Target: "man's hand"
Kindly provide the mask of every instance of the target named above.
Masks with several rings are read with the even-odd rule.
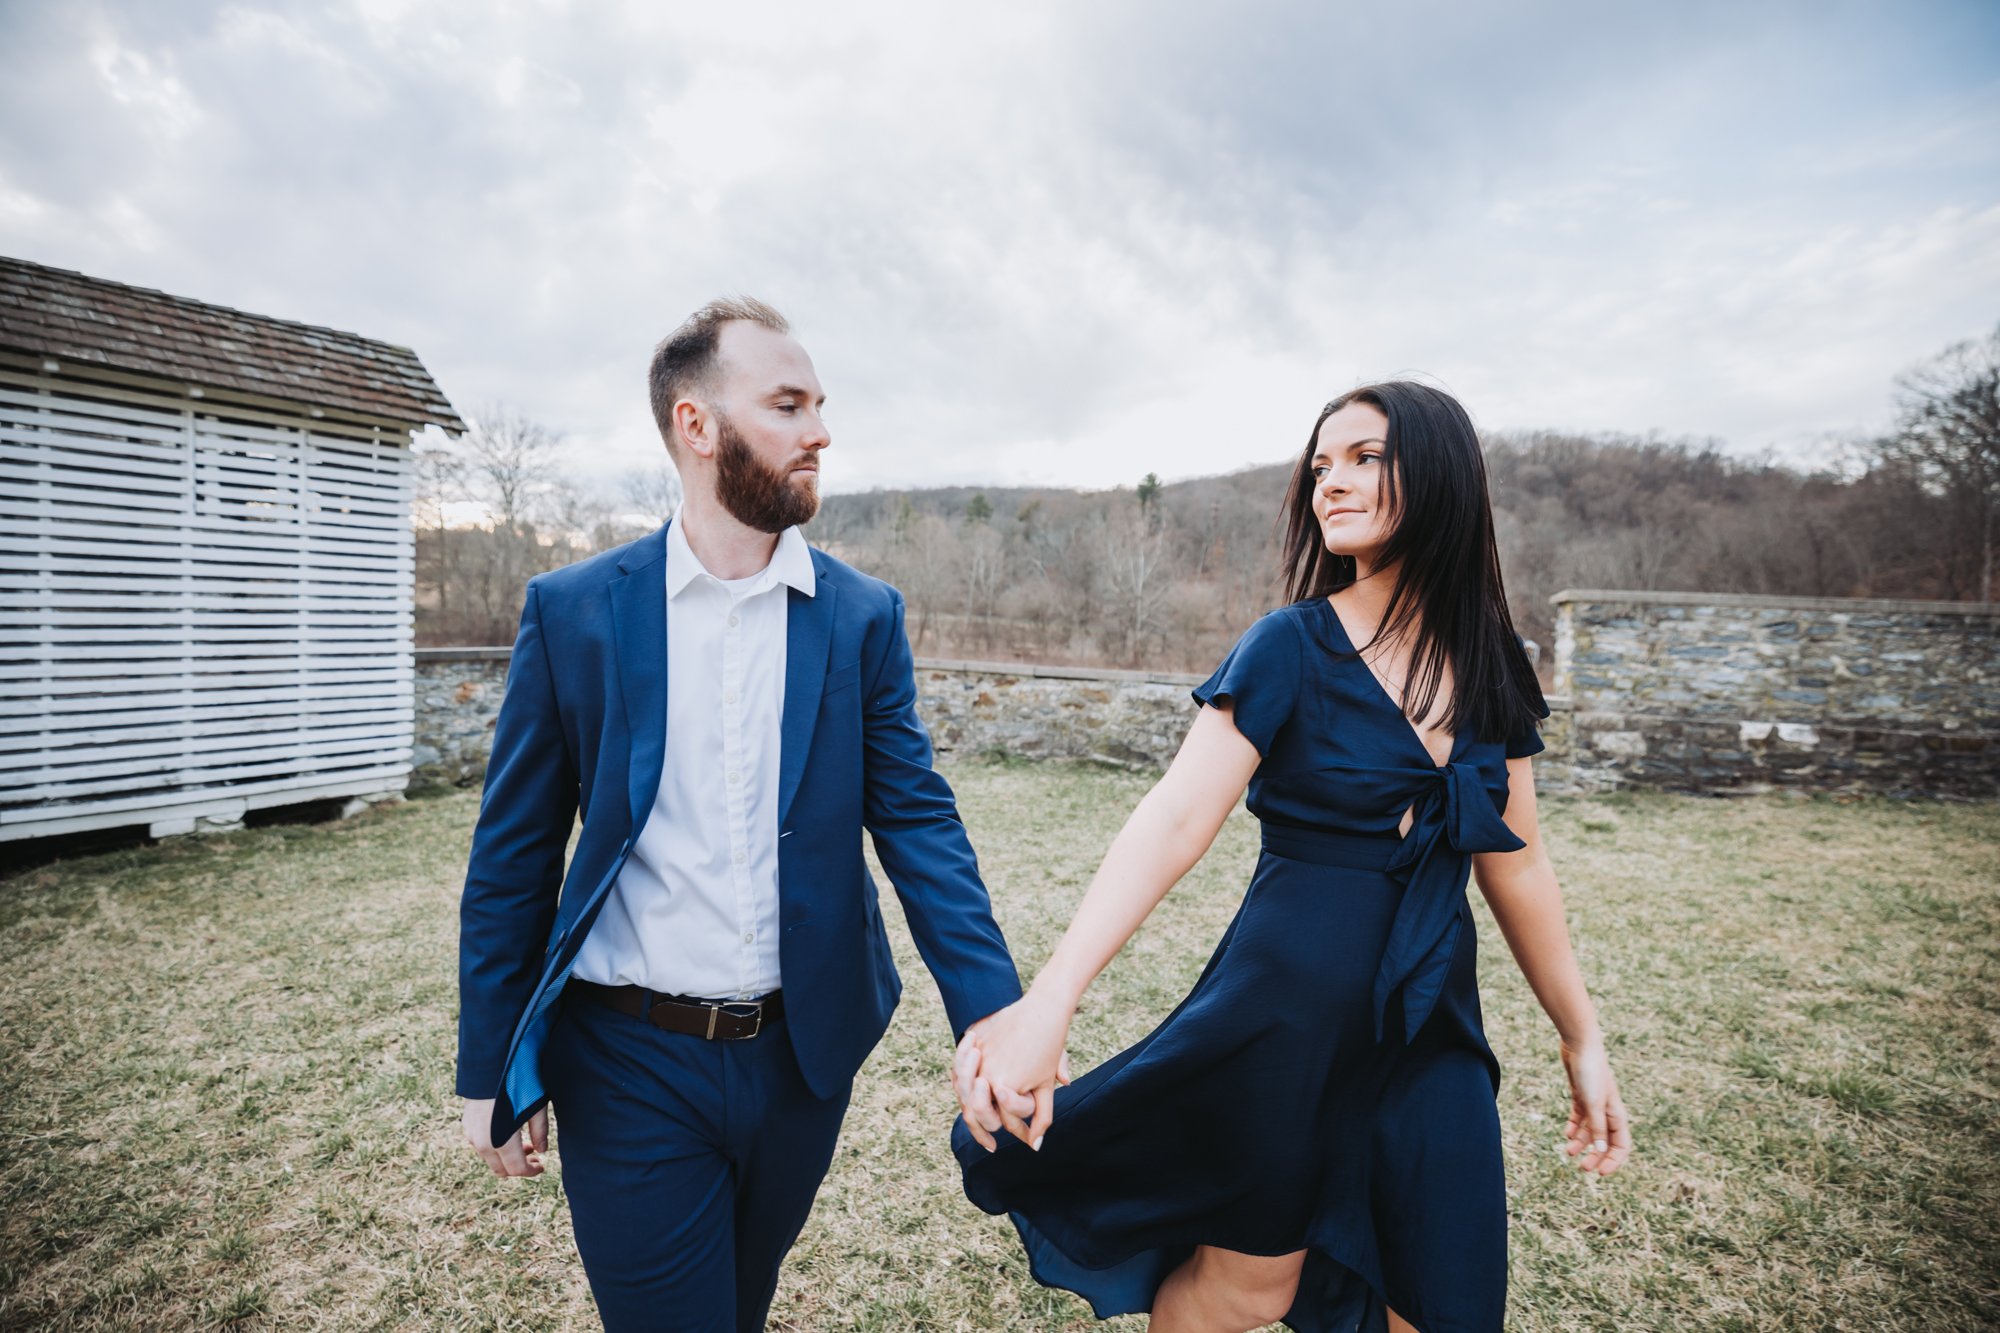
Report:
[[[989,1152],[996,1151],[997,1141],[993,1136],[1002,1130],[1010,1117],[1000,1109],[1000,1100],[981,1072],[981,1049],[976,1039],[990,1017],[969,1027],[957,1048],[951,1072],[951,1082],[972,1138]],[[1014,1093],[1007,1103],[1012,1118],[1016,1124],[1033,1113],[1033,1099]]]
[[[461,1123],[468,1143],[496,1175],[503,1178],[540,1175],[544,1169],[536,1154],[546,1151],[548,1118],[546,1108],[536,1112],[523,1127],[521,1135],[496,1147],[490,1139],[494,1099],[476,1100],[466,1099]]]
[[[952,1071],[953,1086],[974,1139],[991,1152],[998,1146],[993,1135],[1003,1128],[1037,1151],[1051,1120],[1053,1087],[1071,1081],[1065,1043],[1069,1014],[1040,1003],[1032,995],[969,1027],[958,1048]],[[1044,1047],[1045,1062],[1029,1057],[1029,1068],[1046,1063],[1046,1078],[1018,1067],[1023,1048]]]

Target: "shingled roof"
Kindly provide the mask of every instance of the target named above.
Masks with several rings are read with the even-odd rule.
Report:
[[[230,391],[413,428],[429,422],[459,432],[465,425],[412,350],[338,331],[257,315],[0,256],[0,349],[169,379],[178,384]]]

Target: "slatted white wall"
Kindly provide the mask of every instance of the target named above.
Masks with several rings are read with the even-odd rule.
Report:
[[[274,412],[208,406],[187,397],[0,366],[0,840],[141,823],[162,835],[283,803],[401,791],[410,771],[413,719],[413,568],[407,435]]]

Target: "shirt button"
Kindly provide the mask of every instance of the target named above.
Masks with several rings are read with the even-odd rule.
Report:
[[[734,705],[737,701],[737,694],[732,691],[725,694],[724,699],[725,704],[730,705]]]
[[[754,943],[755,937],[755,933],[750,931],[746,931],[743,936],[743,941],[747,944]]]
[[[726,781],[730,784],[735,784],[739,779],[739,773],[731,769],[726,775]]]
[[[745,863],[747,859],[745,852],[738,851],[734,855],[733,859],[736,864],[740,865]]]
[[[739,617],[733,613],[728,620],[728,626],[733,629],[739,626]]]

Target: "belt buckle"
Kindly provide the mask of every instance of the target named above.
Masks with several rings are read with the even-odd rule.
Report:
[[[756,1021],[751,1032],[722,1039],[729,1040],[743,1040],[758,1036],[761,1032],[763,1013],[763,1001],[751,1001],[703,1002],[703,1006],[709,1010],[709,1018],[705,1040],[715,1040],[718,1017],[726,1011],[733,1017],[751,1017]],[[747,1014],[735,1012],[739,1008],[746,1008],[751,1011]]]

